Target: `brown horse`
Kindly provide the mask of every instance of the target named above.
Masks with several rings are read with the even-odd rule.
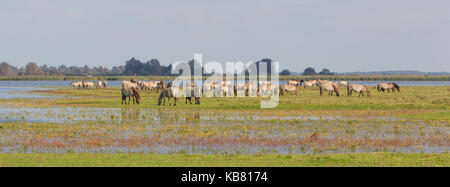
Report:
[[[128,105],[126,100],[128,97],[128,104],[130,104],[131,97],[133,99],[133,103],[134,105],[136,100],[136,104],[138,104],[139,106],[140,100],[140,96],[138,92],[135,88],[131,87],[123,87],[121,92],[122,94],[122,104]]]
[[[347,94],[348,96],[352,95],[353,90],[354,91],[359,93],[359,97],[364,96],[364,92],[366,92],[367,96],[370,97],[370,92],[367,86],[362,84],[349,84],[347,88]]]

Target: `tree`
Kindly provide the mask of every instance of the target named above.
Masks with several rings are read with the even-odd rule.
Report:
[[[29,76],[30,75],[44,75],[43,71],[39,68],[35,62],[30,62],[26,65],[25,70],[25,75]]]
[[[286,69],[285,69],[279,73],[281,74],[279,75],[286,75],[284,76],[288,75],[291,75],[290,71]]]
[[[305,69],[303,75],[315,75],[318,73],[316,73],[314,68],[310,67],[309,67]]]
[[[6,62],[2,62],[0,65],[0,76],[10,76],[11,74],[11,66]]]
[[[265,63],[264,65],[268,66],[263,68],[267,69],[265,70],[267,71],[263,73],[267,73],[267,75],[271,75],[272,71],[273,61],[271,59],[267,58],[266,58],[264,59],[263,59],[257,62],[256,63],[257,70],[258,74],[262,74],[260,72],[260,63]]]
[[[329,69],[324,69],[318,74],[323,75],[333,75],[335,74],[331,73]]]

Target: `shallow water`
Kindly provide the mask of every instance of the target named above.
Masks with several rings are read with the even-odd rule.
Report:
[[[28,91],[35,90],[47,89],[43,87],[70,87],[70,83],[73,81],[0,81],[0,98],[41,98],[49,96],[28,93]],[[450,86],[450,81],[395,81],[401,86]],[[369,86],[373,86],[377,85],[380,81],[351,81],[351,83],[358,84],[365,84]],[[121,81],[108,81],[108,87],[121,87]],[[284,84],[288,81],[280,81],[280,84]]]

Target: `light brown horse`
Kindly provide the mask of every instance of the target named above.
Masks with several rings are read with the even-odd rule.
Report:
[[[313,88],[316,84],[317,86],[317,80],[307,80],[303,82],[304,88],[310,87]]]
[[[74,89],[82,89],[82,82],[78,81],[79,82],[72,82],[71,85]]]
[[[125,102],[125,105],[127,105],[127,103],[126,99],[128,98],[128,104],[130,104],[130,100],[133,99],[133,103],[134,105],[136,100],[136,104],[138,104],[139,106],[140,100],[140,96],[138,92],[135,88],[131,87],[123,87],[121,91],[122,95],[122,106]]]
[[[101,88],[102,86],[102,82],[103,81],[99,80],[97,81],[95,86],[97,87],[95,88]]]
[[[400,92],[400,86],[397,84],[393,82],[391,83],[381,83],[377,85],[377,91],[380,92],[385,92],[385,91],[389,92],[389,91],[393,92],[397,91]]]
[[[87,89],[91,87],[92,88],[94,88],[96,84],[95,82],[82,81],[82,87],[83,89]]]
[[[276,90],[277,88],[275,84],[273,84],[269,81],[260,81],[260,85],[258,91],[257,90],[258,95],[263,96],[268,96],[276,94]]]
[[[141,89],[140,88],[137,83],[130,81],[122,81],[122,88],[130,88],[132,87],[136,89],[137,90]]]
[[[364,96],[364,92],[366,92],[367,96],[370,97],[370,91],[368,87],[366,85],[362,84],[349,84],[347,88],[347,94],[348,96],[352,95],[353,90],[354,91],[359,93],[359,97]]]
[[[297,85],[281,84],[279,88],[280,88],[280,95],[283,96],[284,94],[284,92],[290,92],[291,94],[291,96],[294,91],[297,97],[298,95],[298,89]]]
[[[319,84],[320,92],[320,96],[323,96],[323,92],[327,90],[332,97],[334,91],[336,94],[336,96],[340,96],[339,91],[339,86],[334,82],[325,81],[321,81]]]

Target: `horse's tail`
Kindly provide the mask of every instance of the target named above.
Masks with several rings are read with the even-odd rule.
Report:
[[[279,95],[283,96],[284,94],[284,90],[281,85],[280,87],[279,85],[279,93],[280,91]]]
[[[366,91],[367,96],[371,97],[370,96],[370,90],[369,89],[365,84],[364,87]]]
[[[377,86],[377,91],[380,92],[381,92],[381,87],[379,83]]]

